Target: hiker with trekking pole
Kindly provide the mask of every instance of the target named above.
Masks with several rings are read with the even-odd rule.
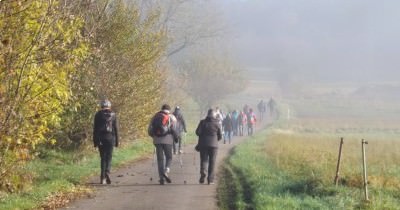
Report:
[[[214,184],[215,170],[216,159],[218,148],[218,143],[222,138],[222,134],[221,127],[219,121],[216,117],[216,113],[213,109],[209,109],[206,118],[200,121],[196,130],[196,135],[199,136],[198,143],[195,148],[196,150],[200,152],[200,176],[199,183],[202,184],[205,182],[206,175],[208,184]]]
[[[180,138],[179,137],[179,142],[175,143],[174,141],[173,146],[173,153],[176,154],[178,153],[181,154],[183,153],[182,144],[182,137],[183,133],[187,133],[186,127],[186,123],[184,118],[180,107],[178,106],[176,106],[174,111],[173,114],[175,117],[177,121],[176,125],[176,129]]]
[[[159,183],[164,186],[165,180],[167,183],[171,183],[171,179],[168,175],[170,171],[170,167],[172,162],[172,152],[173,142],[178,142],[180,138],[176,129],[176,118],[170,112],[171,108],[167,103],[161,106],[161,111],[157,112],[153,117],[150,122],[148,129],[148,133],[153,139],[153,143],[155,146],[155,153],[157,158],[157,162],[159,177]]]

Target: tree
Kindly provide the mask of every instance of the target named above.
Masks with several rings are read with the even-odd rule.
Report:
[[[159,28],[163,28],[167,33],[168,39],[168,44],[166,56],[171,59],[178,60],[184,50],[201,45],[206,41],[226,35],[227,28],[223,23],[221,16],[221,12],[218,8],[218,4],[214,1],[200,0],[141,0],[141,7],[143,11],[151,10],[157,7],[160,11]]]
[[[164,80],[162,64],[159,59],[165,53],[165,31],[156,27],[159,16],[158,11],[148,12],[145,17],[140,12],[137,5],[126,3],[122,0],[111,1],[107,0],[99,0],[86,5],[85,10],[73,9],[83,16],[86,21],[83,33],[90,43],[90,54],[78,74],[74,77],[72,91],[74,96],[70,101],[70,105],[64,115],[65,119],[63,135],[67,134],[70,139],[80,145],[91,137],[93,115],[100,100],[106,98],[110,99],[119,117],[122,137],[137,137],[145,134],[148,121],[153,110],[158,108],[164,88]],[[81,7],[82,2],[75,6]]]
[[[225,56],[214,54],[205,54],[198,59],[189,62],[184,65],[184,74],[186,75],[187,79],[186,87],[195,100],[199,105],[202,111],[206,110],[214,105],[219,101],[231,94],[241,91],[246,86],[246,81],[243,76],[241,69]]]
[[[46,135],[50,129],[59,127],[60,121],[60,114],[70,95],[69,89],[70,75],[74,74],[75,68],[80,62],[86,53],[86,45],[81,41],[80,30],[82,23],[81,19],[61,13],[59,9],[58,1],[42,1],[0,1],[0,29],[1,33],[0,64],[0,104],[1,108],[0,117],[0,189],[6,189],[12,191],[28,181],[20,171],[23,167],[23,163],[31,157],[31,153],[39,143],[55,140]]]

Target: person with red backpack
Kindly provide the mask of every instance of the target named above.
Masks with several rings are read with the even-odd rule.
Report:
[[[253,135],[256,122],[256,117],[255,113],[254,113],[252,108],[250,108],[248,113],[247,114],[247,120],[248,130],[248,134],[249,136]]]
[[[111,109],[111,102],[108,100],[103,100],[100,104],[101,110],[96,113],[94,118],[94,122],[93,137],[94,147],[98,147],[100,155],[101,161],[100,184],[111,184],[110,174],[112,157],[113,150],[114,146],[118,147],[119,143],[119,139],[117,121],[116,114]]]
[[[172,161],[172,150],[173,142],[179,142],[179,136],[176,130],[176,118],[170,112],[171,108],[167,103],[161,106],[161,111],[157,112],[152,118],[148,128],[148,133],[153,139],[153,143],[155,146],[157,161],[159,177],[159,183],[164,186],[165,180],[167,183],[171,183],[171,179],[168,175]]]

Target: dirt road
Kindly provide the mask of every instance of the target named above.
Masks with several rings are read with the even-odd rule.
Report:
[[[221,177],[217,175],[215,185],[199,184],[199,166],[200,162],[199,153],[195,151],[193,145],[186,145],[184,149],[184,154],[180,155],[174,155],[170,175],[172,182],[171,184],[159,185],[158,180],[158,175],[156,169],[156,164],[153,165],[153,159],[144,160],[112,172],[111,180],[113,181],[111,185],[98,185],[98,177],[94,177],[91,181],[96,188],[96,192],[93,198],[83,199],[73,202],[63,209],[78,209],[87,210],[91,209],[102,210],[123,209],[154,210],[159,209],[166,210],[170,209],[177,210],[201,210],[209,210],[218,209],[216,197],[216,188],[218,181]],[[244,140],[245,138],[234,137],[231,144],[224,144],[222,139],[220,142],[217,158],[217,167],[219,168],[223,159],[226,158],[232,148],[236,145]],[[182,159],[183,166],[181,168],[180,159]]]

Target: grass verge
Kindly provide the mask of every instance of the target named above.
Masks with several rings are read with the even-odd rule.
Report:
[[[379,156],[379,152],[369,151],[369,178],[370,202],[365,202],[363,197],[362,182],[360,167],[360,158],[355,158],[353,152],[348,152],[344,157],[341,185],[336,188],[333,184],[337,152],[336,141],[330,141],[332,137],[323,137],[319,134],[313,137],[309,134],[302,134],[296,135],[283,133],[275,134],[272,128],[260,132],[237,147],[226,161],[223,170],[224,180],[219,183],[218,190],[218,197],[220,209],[337,209],[399,209],[400,204],[399,197],[400,186],[396,184],[400,174],[399,167],[383,158],[397,152],[390,150],[391,141],[387,143],[381,142],[387,154]],[[359,152],[359,141],[352,151]],[[352,148],[352,142],[346,142],[346,148]]]
[[[88,186],[82,185],[87,178],[99,173],[99,159],[97,151],[75,152],[71,152],[50,150],[46,150],[41,153],[40,157],[28,164],[27,169],[32,175],[34,180],[33,184],[23,192],[6,195],[0,200],[0,209],[53,209],[64,205],[77,197],[86,196],[90,195],[92,189]],[[115,148],[113,158],[113,167],[114,169],[132,161],[137,160],[151,153],[153,146],[150,140],[138,140],[133,143],[122,148]]]

